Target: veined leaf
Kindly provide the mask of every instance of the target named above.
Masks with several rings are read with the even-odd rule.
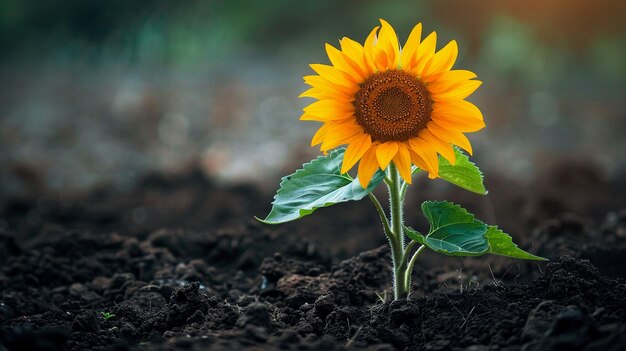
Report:
[[[385,175],[382,171],[378,171],[373,177],[367,189],[363,189],[359,183],[358,179],[352,179],[348,174],[340,174],[345,148],[334,150],[325,156],[321,156],[311,162],[304,164],[302,168],[290,175],[282,178],[279,189],[274,198],[271,211],[264,220],[256,219],[268,224],[277,224],[296,220],[312,213],[317,209],[348,201],[359,200],[366,196],[384,179]]]
[[[429,233],[430,235],[441,227],[452,224],[467,223],[471,223],[475,220],[473,215],[463,208],[455,204],[445,201],[426,201],[422,203],[421,208],[424,215],[429,222],[431,226]]]
[[[545,259],[528,253],[520,249],[512,242],[512,238],[494,226],[489,226],[478,220],[464,208],[446,201],[427,201],[422,204],[422,210],[430,225],[429,233],[425,236],[410,228],[406,228],[406,232],[409,237],[435,251],[451,256],[480,256],[488,253],[529,260],[545,260]]]
[[[432,250],[452,256],[476,256],[484,254],[488,250],[489,246],[484,237],[487,227],[485,224],[475,219],[474,216],[459,206],[445,201],[437,202],[426,201],[422,205],[422,211],[430,224],[429,234],[425,236],[423,244],[427,245]]]
[[[489,253],[515,258],[530,260],[547,260],[545,258],[533,255],[525,251],[520,249],[517,245],[513,243],[511,236],[505,233],[496,226],[489,226],[485,236],[489,244]]]
[[[474,163],[470,161],[468,156],[461,151],[460,149],[455,147],[455,151],[456,161],[454,165],[444,158],[439,155],[439,177],[442,179],[469,191],[483,195],[487,194],[487,191],[484,186],[483,181],[483,176],[481,171]],[[421,170],[419,168],[415,168],[413,174]]]

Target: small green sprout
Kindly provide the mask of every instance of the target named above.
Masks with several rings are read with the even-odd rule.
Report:
[[[106,321],[107,321],[112,318],[116,315],[109,312],[107,312],[101,311],[100,313],[104,319]]]

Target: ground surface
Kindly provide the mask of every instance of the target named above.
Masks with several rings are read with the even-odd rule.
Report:
[[[99,189],[87,195],[67,196],[37,195],[0,199],[0,350],[135,350],[342,349],[365,348],[373,350],[626,350],[626,208],[624,184],[608,182],[581,165],[568,165],[551,170],[543,183],[524,188],[497,177],[487,184],[492,193],[487,197],[475,197],[434,182],[418,195],[408,197],[409,224],[419,227],[425,225],[412,210],[420,200],[442,198],[457,201],[487,221],[499,223],[524,249],[550,258],[552,262],[538,264],[493,257],[460,260],[427,253],[415,268],[413,293],[408,301],[382,302],[389,291],[389,257],[373,208],[365,201],[322,210],[299,222],[273,228],[254,222],[250,217],[267,212],[271,194],[246,186],[220,187],[206,181],[198,172],[176,176],[150,176],[128,194]]]

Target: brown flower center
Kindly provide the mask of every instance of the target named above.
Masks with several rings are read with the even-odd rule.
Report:
[[[420,131],[424,129],[431,118],[432,102],[429,93],[424,84],[417,78],[404,71],[398,70],[375,73],[362,83],[354,101],[356,120],[371,137],[373,141],[404,141],[417,136]]]

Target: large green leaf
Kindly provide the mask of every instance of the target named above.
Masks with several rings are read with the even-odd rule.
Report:
[[[456,161],[454,165],[444,158],[439,155],[439,177],[442,179],[469,191],[483,195],[487,194],[487,191],[483,183],[483,176],[481,171],[475,164],[470,161],[468,156],[459,149],[455,147],[455,151]],[[413,172],[415,173],[420,171],[420,168],[415,168]]]
[[[530,260],[545,260],[545,259],[528,253],[520,249],[512,242],[512,238],[494,226],[489,226],[478,220],[464,208],[446,201],[427,201],[422,204],[422,210],[430,225],[429,233],[425,236],[410,228],[406,228],[406,232],[409,237],[435,251],[451,256],[479,256],[488,253],[505,256]]]
[[[414,230],[407,228],[407,235],[413,239],[425,245],[434,251],[446,254],[452,256],[477,256],[486,253],[489,247],[487,242],[484,237],[487,227],[485,224],[475,219],[474,216],[459,206],[445,201],[437,202],[426,201],[422,205],[422,210],[424,215],[430,223],[430,229],[428,235],[424,236],[420,234],[416,236]]]
[[[269,224],[277,224],[295,220],[310,214],[317,209],[348,201],[359,200],[366,196],[384,179],[385,175],[382,171],[378,171],[373,177],[367,189],[363,189],[357,179],[353,179],[347,174],[341,174],[340,171],[345,149],[341,148],[335,150],[308,163],[291,175],[282,178],[279,189],[275,195],[271,211],[265,219],[260,221]]]

